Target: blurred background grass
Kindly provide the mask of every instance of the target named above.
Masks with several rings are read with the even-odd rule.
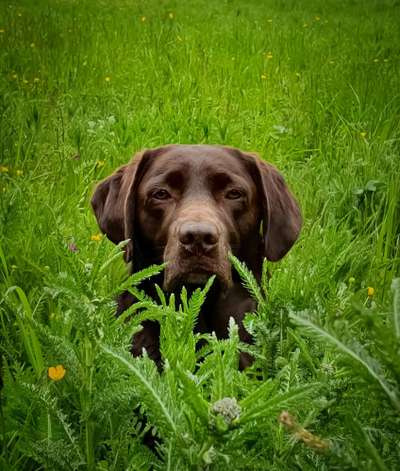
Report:
[[[354,276],[358,288],[373,284],[382,298],[394,271],[398,270],[399,200],[399,4],[392,1],[291,1],[207,1],[177,2],[169,1],[128,2],[116,0],[112,2],[71,1],[2,3],[0,24],[1,154],[1,218],[2,242],[18,283],[34,288],[40,281],[44,267],[59,271],[63,262],[58,248],[73,240],[85,251],[91,234],[97,232],[88,201],[94,183],[128,160],[136,150],[173,142],[227,144],[258,152],[282,170],[301,203],[305,219],[302,240],[283,264],[282,284],[290,287],[288,295],[298,299],[334,289],[338,282]]]
[[[14,317],[17,308],[49,327],[50,332],[85,349],[73,335],[77,310],[72,318],[67,304],[56,301],[45,290],[49,278],[58,277],[72,293],[75,281],[90,264],[100,265],[112,254],[112,242],[101,241],[89,201],[94,184],[125,162],[139,149],[170,143],[205,143],[226,144],[257,152],[282,170],[301,205],[305,221],[300,241],[282,262],[273,266],[268,300],[273,318],[281,319],[280,336],[286,339],[283,317],[290,309],[314,308],[324,321],[348,320],[367,346],[376,343],[375,353],[383,352],[388,370],[397,363],[395,340],[386,341],[387,312],[391,310],[390,283],[399,274],[400,200],[399,128],[400,118],[400,3],[396,1],[249,0],[194,1],[39,1],[2,2],[0,9],[0,239],[1,295],[14,286],[20,286],[19,298],[0,297],[2,355],[14,374],[35,378],[30,371],[29,342],[35,343],[40,324],[29,324],[25,333],[22,317]],[[332,401],[338,408],[322,414],[323,434],[332,429],[352,449],[344,430],[364,446],[359,463],[371,457],[371,469],[386,469],[370,440],[372,436],[394,463],[397,423],[394,414],[377,400],[370,411],[363,401],[368,399],[367,389],[352,389],[354,403],[340,402],[347,394],[347,383]],[[110,297],[127,272],[121,259],[109,266],[108,276],[98,282],[96,296]],[[341,358],[323,349],[307,361],[325,369]],[[305,356],[308,349],[294,330],[292,343],[277,361],[292,363],[296,343]],[[353,415],[355,405],[369,433],[351,430],[341,419]],[[379,323],[376,342],[370,340],[369,327]],[[351,383],[358,384],[357,369],[347,370]],[[47,351],[43,343],[43,355],[55,360],[57,355]],[[388,442],[381,442],[380,430],[386,429]],[[80,424],[81,416],[73,411],[71,420]],[[80,297],[87,288],[84,284],[75,288]],[[316,378],[321,381],[321,370],[313,366]],[[77,390],[89,380],[83,375],[82,384],[74,383]],[[13,453],[9,462],[19,462],[18,454]],[[373,307],[366,313],[354,306]],[[35,365],[39,377],[44,365]],[[67,364],[72,378],[74,367]]]

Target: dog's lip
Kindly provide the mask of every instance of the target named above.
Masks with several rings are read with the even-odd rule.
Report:
[[[205,286],[208,281],[212,276],[216,277],[214,284],[213,282],[214,287],[217,283],[221,288],[229,287],[230,283],[229,281],[229,277],[224,276],[224,274],[214,269],[197,268],[189,267],[192,269],[181,270],[168,280],[168,284],[163,286],[167,291],[171,291],[178,290],[184,286],[188,286],[201,287]]]
[[[190,266],[184,267],[178,272],[177,272],[173,278],[173,285],[194,285],[192,284],[200,285],[204,285],[208,280],[211,276],[216,275],[216,271],[208,267],[198,265],[196,266]]]
[[[185,270],[185,269],[180,272],[179,275],[180,278],[185,281],[189,281],[194,279],[198,279],[207,281],[210,277],[216,274],[216,271],[208,268],[202,267],[190,267],[190,269]]]
[[[194,266],[188,267],[188,269],[183,269],[180,274],[182,277],[201,276],[205,276],[209,277],[216,273],[216,272],[209,267],[201,265],[196,265]]]
[[[182,281],[186,282],[188,284],[205,284],[208,280],[213,274],[213,273],[202,271],[198,271],[194,272],[191,272],[183,274],[182,279]]]
[[[218,261],[214,258],[205,256],[194,256],[190,257],[178,257],[178,261],[180,268],[180,273],[193,273],[204,272],[213,273],[218,265]]]

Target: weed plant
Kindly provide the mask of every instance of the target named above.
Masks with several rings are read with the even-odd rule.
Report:
[[[311,470],[397,470],[400,462],[400,278],[399,51],[399,3],[391,0],[346,1],[296,0],[149,1],[20,1],[0,4],[0,232],[0,341],[1,369],[0,408],[0,469],[9,470]],[[259,307],[246,317],[246,326],[255,339],[252,345],[240,344],[235,323],[231,321],[227,340],[193,333],[193,326],[212,282],[189,296],[184,289],[176,299],[159,290],[155,300],[141,292],[140,282],[164,269],[156,265],[129,277],[121,257],[122,246],[115,247],[99,234],[89,203],[94,184],[129,159],[136,150],[172,142],[228,144],[256,152],[282,170],[301,205],[305,221],[300,241],[279,264],[265,263],[263,279],[258,283],[239,259],[230,260]],[[162,372],[148,357],[131,358],[130,341],[144,319],[158,319],[161,329]],[[114,317],[116,295],[128,288],[138,300],[123,317]],[[238,370],[238,352],[248,351],[256,361],[244,372]]]

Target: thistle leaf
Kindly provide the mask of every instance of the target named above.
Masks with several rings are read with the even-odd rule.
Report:
[[[351,346],[338,339],[335,333],[329,331],[305,318],[292,313],[291,316],[292,320],[296,323],[312,333],[325,342],[330,344],[363,367],[368,374],[377,382],[390,400],[395,408],[400,411],[400,401],[395,390],[391,386],[386,379],[383,373],[381,365],[367,353],[363,346],[354,341]]]

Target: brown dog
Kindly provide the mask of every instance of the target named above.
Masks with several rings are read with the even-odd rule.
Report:
[[[282,258],[294,244],[300,232],[302,220],[298,204],[288,189],[281,174],[272,166],[253,154],[245,153],[233,148],[207,145],[171,145],[144,151],[137,154],[130,163],[122,167],[98,185],[92,199],[92,206],[101,229],[114,244],[130,238],[126,251],[126,260],[132,262],[132,272],[154,263],[168,262],[160,283],[167,292],[177,291],[183,286],[202,286],[212,274],[216,274],[216,281],[202,310],[197,327],[200,332],[215,332],[219,338],[226,337],[229,318],[234,317],[239,326],[239,334],[242,341],[251,342],[251,337],[243,327],[242,321],[245,313],[254,309],[254,303],[232,271],[228,258],[229,251],[246,263],[256,277],[260,277],[263,257],[275,262]],[[144,347],[155,361],[160,364],[158,323],[145,321],[143,330],[134,337],[132,352],[138,356]],[[130,294],[122,294],[119,300],[119,314],[135,301]],[[240,363],[241,369],[249,363],[249,357],[242,354]],[[151,294],[153,282],[144,284],[144,289]]]

